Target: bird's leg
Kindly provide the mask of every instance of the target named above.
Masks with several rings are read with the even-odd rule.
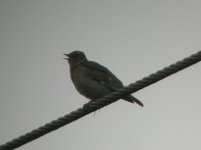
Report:
[[[84,104],[83,107],[83,108],[87,108],[88,106],[92,101],[88,101],[90,102]]]
[[[95,100],[92,100],[87,103],[82,106],[84,107],[82,108],[87,109],[88,105],[94,101]],[[94,113],[94,117],[96,113],[96,112],[95,110]],[[100,114],[100,109],[98,110],[99,112]]]
[[[93,117],[95,117],[96,111],[94,111],[94,112],[93,115],[94,113]]]

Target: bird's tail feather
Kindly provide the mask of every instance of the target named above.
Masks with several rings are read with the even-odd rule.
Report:
[[[141,106],[142,108],[144,106],[142,102],[136,98],[131,95],[126,96],[128,97],[122,98],[125,100],[129,102],[134,103],[134,102]]]

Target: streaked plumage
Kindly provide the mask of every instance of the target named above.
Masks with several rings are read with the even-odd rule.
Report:
[[[74,51],[72,52],[64,55],[68,57],[67,59],[69,63],[70,67],[70,71],[72,82],[73,82],[75,87],[78,91],[79,93],[88,98],[92,100],[95,100],[109,94],[109,93],[114,92],[114,91],[123,87],[123,83],[111,72],[105,67],[97,63],[92,61],[88,61],[88,60],[83,52],[79,51]],[[123,99],[132,103],[136,102],[138,104],[143,107],[143,104],[137,99],[131,95],[126,96],[128,97],[123,98]]]

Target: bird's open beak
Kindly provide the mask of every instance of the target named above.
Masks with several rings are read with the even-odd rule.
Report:
[[[64,55],[68,57],[63,59],[68,60],[69,60],[69,54],[65,54]]]

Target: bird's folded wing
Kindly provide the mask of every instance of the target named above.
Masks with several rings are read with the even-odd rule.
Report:
[[[119,88],[123,87],[123,85],[121,81],[111,72],[105,67],[95,62],[91,61],[90,60],[87,64],[88,71],[87,72],[88,77],[93,78],[91,79],[98,81],[96,82],[100,82],[100,84],[104,84],[106,86],[112,89],[113,90],[119,89]]]

